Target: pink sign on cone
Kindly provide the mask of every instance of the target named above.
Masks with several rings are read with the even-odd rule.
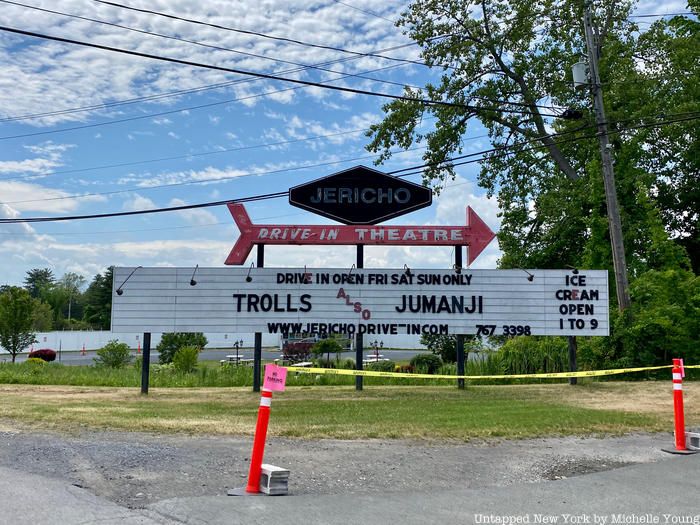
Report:
[[[287,368],[278,366],[274,364],[266,364],[264,374],[263,389],[270,391],[284,391],[286,382]]]

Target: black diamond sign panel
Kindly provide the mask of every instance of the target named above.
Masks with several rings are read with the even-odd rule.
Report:
[[[289,189],[289,204],[335,220],[345,224],[375,224],[429,206],[432,202],[432,192],[427,188],[364,166],[357,166],[350,169]]]

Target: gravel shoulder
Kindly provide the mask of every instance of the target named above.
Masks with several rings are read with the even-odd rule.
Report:
[[[290,469],[290,495],[370,494],[480,488],[555,480],[637,464],[655,462],[670,457],[660,449],[672,445],[672,435],[664,434],[636,434],[617,437],[555,437],[525,440],[499,440],[464,443],[437,443],[397,440],[365,440],[361,441],[269,439],[264,461]],[[162,500],[184,497],[221,496],[230,488],[245,486],[252,439],[212,436],[163,435],[129,432],[84,430],[74,434],[51,433],[5,427],[0,429],[0,466],[68,482],[125,507],[138,509]]]

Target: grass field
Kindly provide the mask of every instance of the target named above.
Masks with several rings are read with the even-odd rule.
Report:
[[[476,438],[503,437],[531,437],[549,435],[604,435],[640,431],[672,431],[672,410],[670,382],[643,381],[639,382],[587,382],[575,388],[565,384],[471,386],[461,392],[453,386],[368,386],[361,393],[347,386],[298,386],[274,395],[269,434],[275,436],[352,439],[391,438],[464,441]],[[0,430],[23,427],[72,431],[86,427],[144,431],[234,435],[251,435],[254,429],[259,397],[248,388],[152,389],[148,396],[142,396],[136,388],[0,385]],[[687,425],[700,424],[700,387],[690,383],[686,388]]]

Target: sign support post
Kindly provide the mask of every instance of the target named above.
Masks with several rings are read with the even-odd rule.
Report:
[[[356,347],[356,370],[361,371],[363,370],[363,335],[357,332],[355,345]],[[358,243],[357,247],[356,268],[364,268],[364,245]],[[363,390],[363,377],[359,375],[355,377],[355,383],[356,391],[359,391]]]
[[[456,347],[457,369],[457,375],[461,376],[465,375],[465,365],[464,342],[464,335],[458,334],[456,337]],[[462,257],[462,245],[455,245],[455,269],[461,269],[463,264]],[[465,389],[465,380],[461,378],[457,380],[457,385],[458,389]]]
[[[262,332],[255,332],[254,337],[254,350],[253,373],[253,392],[260,392],[261,374],[262,368],[261,364],[262,358]],[[257,244],[257,268],[264,268],[264,244]]]
[[[577,372],[577,341],[576,336],[568,336],[569,369],[570,372]],[[569,377],[569,385],[577,385],[577,377]]]
[[[148,394],[149,387],[150,365],[151,332],[145,332],[143,335],[143,348],[142,367],[141,390],[141,394]]]

